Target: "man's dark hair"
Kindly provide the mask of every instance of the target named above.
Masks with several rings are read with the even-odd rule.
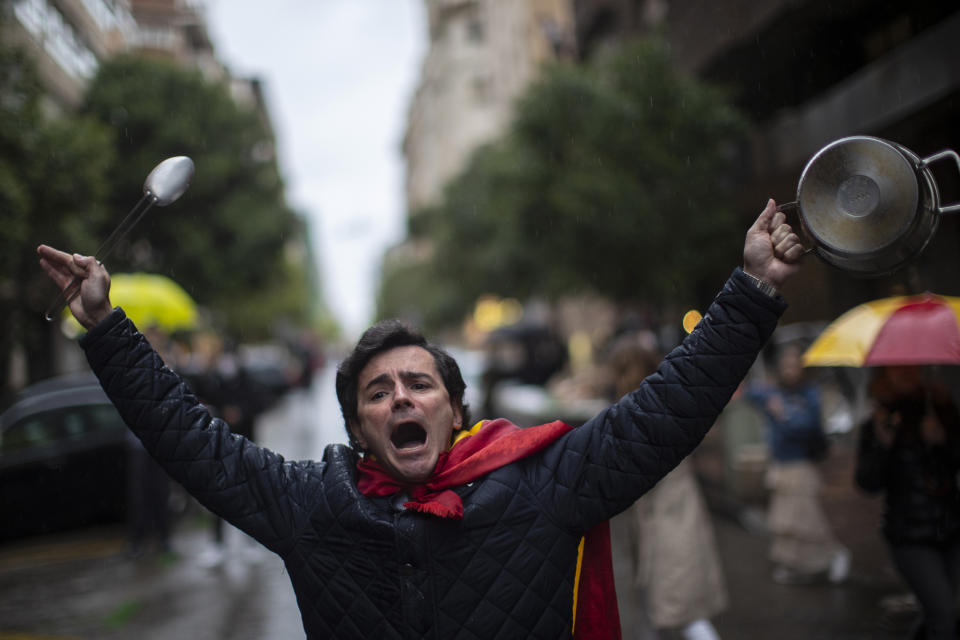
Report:
[[[463,402],[466,386],[459,367],[454,358],[445,350],[428,342],[417,330],[399,320],[393,319],[381,321],[364,332],[351,354],[338,365],[336,380],[336,392],[347,429],[350,444],[354,449],[359,449],[349,425],[359,423],[358,410],[358,381],[361,371],[376,355],[394,348],[406,346],[416,346],[422,348],[432,355],[447,392],[454,407],[459,407],[462,415],[463,426],[469,428],[469,406]]]

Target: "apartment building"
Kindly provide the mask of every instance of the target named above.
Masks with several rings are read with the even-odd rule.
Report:
[[[128,0],[12,0],[7,7],[4,38],[24,48],[36,63],[40,78],[47,90],[49,106],[54,109],[67,110],[77,106],[81,101],[86,84],[96,71],[99,61],[129,48],[137,33],[137,23],[133,20]]]
[[[513,102],[535,75],[539,66],[548,61],[573,55],[573,24],[569,0],[426,0],[430,45],[423,63],[420,81],[410,108],[403,150],[406,162],[406,200],[410,215],[440,198],[444,185],[463,168],[470,154],[477,146],[494,138],[505,130],[511,118]]]
[[[132,14],[138,26],[132,48],[143,55],[172,59],[182,65],[198,69],[210,80],[224,79],[228,75],[222,64],[217,60],[207,28],[202,0],[129,0]]]
[[[69,110],[79,105],[87,83],[95,73],[100,62],[118,53],[131,52],[174,60],[182,65],[199,69],[209,80],[227,79],[228,73],[217,59],[207,30],[202,2],[198,0],[13,0],[9,3],[4,38],[24,48],[35,62],[47,93],[49,105],[54,109]],[[259,91],[255,86],[237,90],[238,95]]]
[[[851,135],[869,135],[896,141],[923,157],[945,148],[960,149],[960,65],[960,6],[931,0],[772,0],[766,3],[743,0],[573,0],[579,54],[586,58],[611,42],[655,32],[665,36],[680,67],[708,81],[728,87],[738,105],[753,122],[748,145],[739,156],[739,207],[750,216],[769,196],[783,202],[795,199],[801,172],[814,153],[833,140]],[[813,258],[792,285],[794,296],[801,295],[804,304],[791,306],[787,320],[825,319],[870,298],[926,289],[945,294],[960,295],[960,216],[945,215],[926,251],[912,265],[888,277],[873,279],[854,278]],[[960,168],[941,163],[933,169],[943,203],[960,201]]]

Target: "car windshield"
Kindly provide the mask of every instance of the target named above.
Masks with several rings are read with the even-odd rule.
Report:
[[[39,412],[25,417],[11,425],[0,434],[0,455],[16,450],[34,446],[38,446],[66,439],[81,438],[91,433],[123,429],[123,422],[112,405],[82,405]]]

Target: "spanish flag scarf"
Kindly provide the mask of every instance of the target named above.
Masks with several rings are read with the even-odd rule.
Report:
[[[494,470],[538,452],[573,428],[559,421],[522,429],[504,419],[479,422],[471,429],[458,434],[449,450],[441,454],[433,474],[425,483],[408,487],[393,479],[375,459],[367,456],[358,462],[358,489],[367,497],[389,496],[405,490],[411,499],[403,505],[409,509],[443,518],[459,519],[463,518],[463,506],[460,496],[451,489],[475,480]],[[608,521],[591,528],[580,542],[573,598],[573,636],[575,640],[600,639],[620,639],[621,635],[613,574]]]

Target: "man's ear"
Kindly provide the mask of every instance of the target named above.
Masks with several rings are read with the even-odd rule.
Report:
[[[453,411],[453,430],[456,431],[462,428],[467,425],[463,425],[463,415],[462,404],[456,404],[452,405]]]
[[[364,451],[368,449],[368,444],[365,438],[363,437],[361,429],[358,423],[354,421],[350,421],[347,425],[353,439],[360,448]]]

